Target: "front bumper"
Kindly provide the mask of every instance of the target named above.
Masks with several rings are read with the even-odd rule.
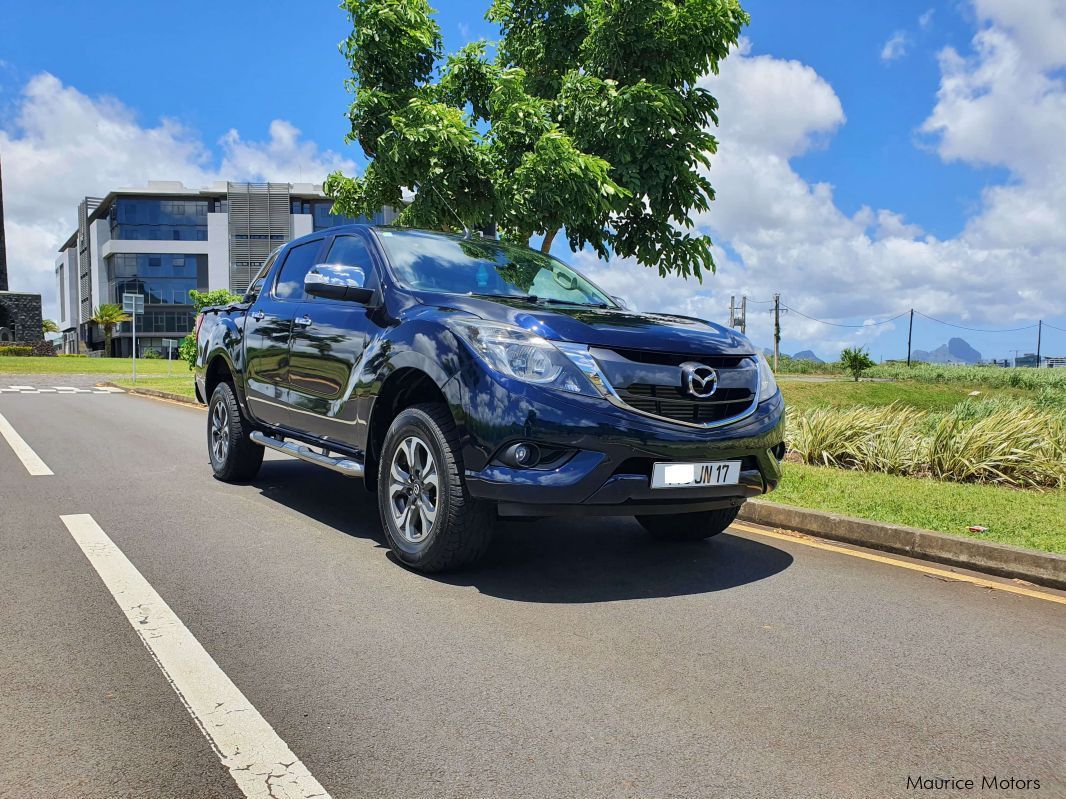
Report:
[[[728,427],[704,430],[688,428],[625,411],[599,399],[548,391],[519,382],[491,377],[479,371],[462,375],[463,453],[468,490],[474,497],[499,503],[500,514],[505,516],[592,515],[625,515],[687,512],[737,506],[776,487],[781,475],[779,459],[784,432],[783,403],[780,393],[761,403],[752,415]],[[692,462],[734,460],[743,462],[738,485],[691,488],[652,489],[649,482],[653,462]],[[513,468],[495,460],[500,450],[520,440],[569,450],[569,455],[553,468]]]

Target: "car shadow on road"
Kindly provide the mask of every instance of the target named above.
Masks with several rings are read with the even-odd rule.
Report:
[[[511,600],[547,603],[584,603],[690,595],[731,589],[771,577],[790,567],[793,557],[782,549],[728,533],[701,542],[673,543],[655,541],[630,517],[589,518],[499,521],[487,556],[476,566],[456,574],[428,575],[424,578],[452,585],[473,587],[483,594]],[[371,539],[385,547],[375,498],[356,481],[295,461],[267,461],[255,483],[264,496],[350,536]]]

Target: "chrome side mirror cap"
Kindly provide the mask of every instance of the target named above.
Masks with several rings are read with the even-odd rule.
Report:
[[[352,301],[365,304],[371,301],[374,291],[366,287],[366,272],[362,267],[339,264],[317,264],[305,275],[304,288],[306,294],[331,299]]]

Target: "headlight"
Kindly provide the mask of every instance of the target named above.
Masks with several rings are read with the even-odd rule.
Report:
[[[562,351],[547,340],[521,328],[501,323],[466,319],[453,319],[448,321],[448,326],[470,345],[492,369],[508,377],[558,390],[590,396],[601,396],[586,377]]]
[[[759,391],[760,401],[764,401],[772,398],[778,392],[778,387],[771,368],[768,361],[764,355],[757,356],[759,375]]]

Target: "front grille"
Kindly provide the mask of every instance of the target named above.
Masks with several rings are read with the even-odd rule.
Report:
[[[685,393],[680,387],[646,383],[634,383],[616,390],[620,399],[626,404],[639,411],[674,421],[696,424],[711,424],[743,415],[749,410],[755,398],[753,390],[745,387],[721,387],[712,396],[702,399],[694,398]]]
[[[694,361],[718,369],[731,369],[738,368],[745,360],[749,360],[750,356],[715,356],[707,355],[695,356],[691,355],[620,348],[611,348],[613,352],[630,361],[640,363],[670,366],[680,366],[683,362]]]

